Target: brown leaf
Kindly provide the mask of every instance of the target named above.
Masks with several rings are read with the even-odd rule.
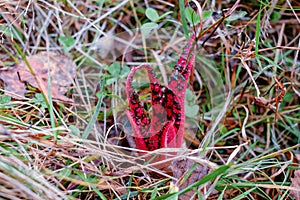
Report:
[[[5,89],[6,90],[5,94],[6,94],[13,97],[17,99],[21,99],[20,96],[23,97],[24,97],[26,90],[25,84],[21,82],[18,75],[18,67],[16,66],[12,67],[11,67],[1,70],[0,73],[0,79],[3,80]]]
[[[294,178],[291,178],[291,183],[292,181],[291,187],[298,188],[300,188],[300,170],[296,170],[294,174]],[[296,200],[300,200],[300,191],[292,190],[291,189],[290,193],[295,199]]]
[[[180,181],[191,168],[195,162],[195,161],[189,159],[183,158],[185,159],[176,160],[171,163],[171,167],[170,165],[174,177],[180,179]],[[209,171],[207,166],[197,164],[191,175],[181,184],[180,185],[180,190],[181,190],[198,181],[204,176],[208,174],[208,170]],[[187,199],[191,199],[191,198],[195,192],[196,191],[190,191],[180,196],[179,199],[183,199],[181,200]]]
[[[72,82],[76,75],[76,71],[74,63],[67,57],[63,55],[54,53],[41,52],[35,55],[27,57],[30,66],[34,72],[34,77],[28,68],[28,67],[24,61],[17,65],[8,69],[0,71],[0,79],[4,81],[5,90],[11,93],[5,93],[8,95],[12,96],[17,99],[20,99],[25,96],[26,91],[25,82],[29,83],[29,84],[43,92],[48,97],[48,70],[50,75],[51,81],[51,87],[52,97],[55,99],[67,102],[73,101],[64,95],[68,89]],[[21,98],[18,96],[11,94],[14,93],[21,96]]]

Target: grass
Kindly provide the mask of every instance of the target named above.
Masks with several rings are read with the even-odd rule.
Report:
[[[300,39],[300,5],[295,1],[256,1],[242,2],[229,18],[225,19],[215,31],[212,25],[222,18],[222,9],[231,9],[236,1],[204,1],[201,11],[216,11],[201,24],[193,25],[183,17],[183,1],[132,1],[128,0],[114,1],[43,1],[14,1],[0,1],[0,31],[1,45],[0,54],[1,74],[7,68],[12,67],[26,56],[34,55],[41,51],[56,52],[70,56],[76,65],[77,75],[67,93],[73,100],[72,104],[49,98],[45,107],[42,100],[36,100],[37,89],[27,84],[28,91],[25,97],[11,98],[2,80],[0,100],[0,197],[8,199],[187,199],[192,198],[215,199],[299,199],[289,191],[299,191],[299,187],[295,187],[295,171],[299,170],[300,125],[300,65],[299,61]],[[199,29],[200,25],[206,34],[197,41],[195,70],[192,76],[190,89],[194,95],[188,106],[199,108],[197,114],[187,113],[185,137],[188,148],[176,149],[177,155],[167,160],[159,161],[161,165],[170,165],[179,171],[187,172],[178,177],[168,171],[160,169],[153,162],[143,163],[143,159],[155,154],[169,154],[163,149],[137,156],[138,150],[132,148],[125,135],[131,133],[131,128],[124,112],[128,106],[125,94],[125,85],[129,67],[147,62],[154,66],[161,79],[165,81],[177,60],[186,41],[187,34]],[[150,21],[145,14],[147,7],[154,8],[160,16],[170,11],[174,12],[155,21],[159,26],[144,38],[137,28]],[[140,72],[135,76],[137,85],[144,95],[148,91],[144,72]],[[188,159],[193,164],[187,169],[177,167]],[[195,172],[202,175],[196,178]]]

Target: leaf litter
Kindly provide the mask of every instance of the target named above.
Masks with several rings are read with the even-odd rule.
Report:
[[[296,170],[294,174],[295,174],[294,178],[291,178],[291,183],[292,181],[291,187],[294,187],[299,189],[300,187],[300,170]],[[296,191],[292,190],[290,192],[293,197],[297,200],[300,200],[300,191]]]
[[[52,52],[40,52],[40,53],[27,57],[26,59],[28,62],[34,73],[31,73],[25,61],[23,59],[19,64],[0,70],[0,79],[3,80],[5,89],[5,94],[9,95],[16,99],[23,99],[28,91],[26,85],[26,83],[30,84],[33,87],[38,89],[42,92],[48,97],[48,70],[51,82],[51,87],[52,98],[58,100],[66,102],[73,102],[73,100],[65,96],[65,94],[68,90],[72,83],[76,75],[76,67],[71,59],[64,55]]]

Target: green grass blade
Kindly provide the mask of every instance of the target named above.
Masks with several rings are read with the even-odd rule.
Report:
[[[48,72],[48,77],[47,81],[48,89],[48,102],[45,103],[47,103],[47,107],[50,115],[50,121],[51,127],[54,131],[55,130],[53,134],[54,134],[54,139],[56,143],[58,137],[59,131],[54,129],[56,128],[56,125],[55,121],[54,108],[52,98],[51,85],[51,81],[50,72]]]
[[[189,34],[187,21],[185,15],[185,11],[184,0],[179,0],[179,1],[180,17],[182,22],[182,26],[184,34],[187,40],[189,39]]]
[[[260,32],[260,30],[261,26],[260,28],[261,23],[260,25],[261,21],[261,7],[260,5],[260,9],[257,16],[256,24],[256,28],[255,41],[256,41],[255,46],[255,53],[256,57],[258,55],[258,51],[259,47],[257,46],[259,46]]]
[[[254,188],[250,189],[243,193],[232,199],[233,200],[238,200],[247,198],[248,193],[249,194],[257,188],[255,186]]]
[[[220,175],[226,172],[230,167],[230,165],[223,165],[218,168],[210,173],[206,175],[201,179],[198,181],[194,183],[188,187],[176,193],[169,194],[163,195],[155,199],[158,200],[163,200],[167,198],[175,197],[176,196],[181,195],[190,191],[199,186],[217,178]]]
[[[100,111],[104,96],[103,94],[104,90],[105,81],[106,80],[102,79],[100,81],[100,92],[99,99],[96,105],[96,107],[91,119],[90,120],[90,121],[85,129],[83,133],[82,138],[85,139],[87,138],[89,134],[97,119],[100,112]]]

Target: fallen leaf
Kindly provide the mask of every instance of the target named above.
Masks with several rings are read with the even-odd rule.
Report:
[[[14,67],[4,68],[6,69],[1,69],[0,74],[0,79],[3,80],[4,84],[5,92],[6,95],[11,96],[17,99],[22,99],[20,98],[24,97],[26,90],[25,84],[20,81],[18,74],[18,66],[12,66]],[[13,93],[15,94],[12,94]]]
[[[291,178],[291,183],[292,181],[291,187],[298,188],[300,188],[300,170],[296,170],[294,174],[294,178]],[[296,199],[294,200],[300,200],[300,191],[292,190],[290,190],[290,194]]]
[[[171,163],[170,167],[174,177],[180,180],[181,179],[182,179],[191,168],[195,162],[195,161],[185,158],[179,160],[175,160]],[[200,180],[203,177],[208,174],[209,169],[208,168],[208,167],[203,165],[197,164],[195,168],[188,178],[180,185],[179,190],[181,190]],[[191,199],[195,192],[193,190],[179,196],[179,199]]]
[[[0,135],[9,135],[9,133],[7,129],[1,124],[0,125]]]
[[[49,52],[41,52],[37,54],[27,57],[27,61],[34,72],[34,75],[30,72],[28,67],[24,61],[22,61],[18,64],[14,66],[0,71],[0,77],[3,81],[6,92],[6,94],[11,96],[17,99],[22,99],[25,95],[26,91],[26,87],[25,82],[36,88],[37,88],[41,91],[48,97],[48,70],[50,75],[51,81],[51,86],[52,98],[55,99],[67,102],[72,102],[72,99],[67,98],[64,94],[67,92],[68,88],[72,83],[72,81],[75,77],[76,73],[75,65],[72,60],[65,56],[60,54]]]
[[[115,62],[118,57],[123,56],[124,56],[126,61],[132,61],[132,56],[134,49],[138,49],[139,46],[135,44],[141,42],[136,40],[132,41],[132,35],[126,32],[119,33],[115,33],[115,27],[114,27],[106,33],[106,35],[98,39],[95,43],[95,45],[91,48],[96,51],[96,54],[100,56],[100,60],[103,60],[103,62],[108,63]]]

